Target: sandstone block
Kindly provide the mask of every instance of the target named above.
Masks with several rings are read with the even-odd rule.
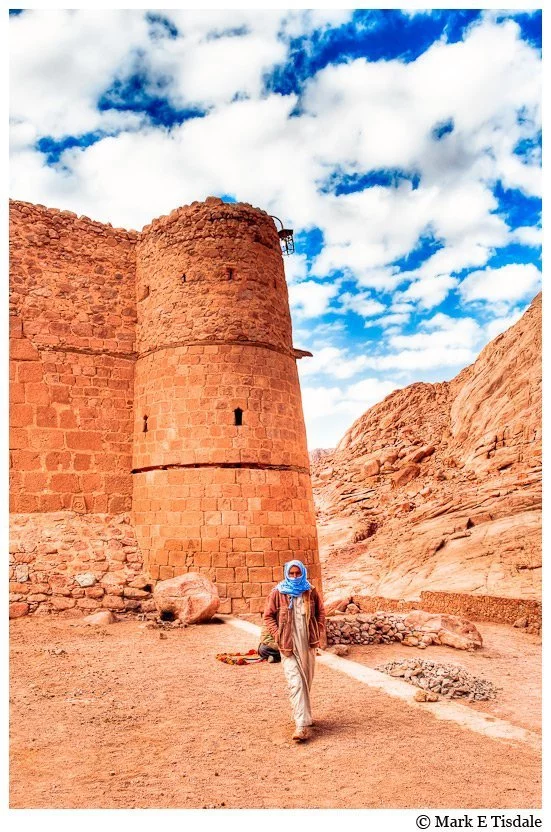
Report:
[[[398,488],[408,483],[417,477],[421,472],[420,466],[416,463],[409,463],[390,476],[390,480],[393,488]]]
[[[81,587],[92,587],[96,582],[96,577],[92,573],[88,572],[75,575],[75,580],[79,585]]]
[[[29,612],[29,605],[25,602],[15,602],[9,604],[9,619],[16,618],[26,616]]]
[[[74,598],[60,596],[56,595],[52,595],[51,599],[51,603],[54,610],[63,610],[71,608],[75,606],[76,602]]]
[[[101,602],[102,606],[110,610],[122,610],[125,608],[125,604],[123,598],[117,595],[105,595]]]
[[[156,584],[153,593],[153,598],[160,613],[171,614],[184,623],[197,623],[208,620],[216,613],[220,605],[220,600],[216,586],[206,577],[197,573],[190,572],[171,579],[162,581]],[[229,570],[218,569],[217,571],[227,571],[233,573],[233,569]]]

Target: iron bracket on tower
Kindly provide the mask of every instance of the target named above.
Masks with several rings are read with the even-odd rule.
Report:
[[[281,243],[282,253],[285,255],[289,255],[295,252],[293,229],[285,229],[281,220],[277,217],[271,214],[270,217],[277,221],[281,227],[277,232]]]

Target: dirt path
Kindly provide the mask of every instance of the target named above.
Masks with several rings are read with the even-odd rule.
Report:
[[[69,620],[20,619],[11,625],[11,808],[443,808],[539,808],[541,758],[526,746],[491,740],[454,725],[436,721],[430,714],[414,711],[405,704],[321,665],[317,667],[313,696],[316,730],[311,742],[297,747],[290,742],[292,726],[281,666],[265,664],[241,668],[215,662],[215,652],[250,649],[251,637],[222,622],[168,632],[166,639],[137,621],[126,621],[97,630],[72,626]]]

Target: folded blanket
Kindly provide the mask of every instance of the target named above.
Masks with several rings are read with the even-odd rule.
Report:
[[[216,655],[216,659],[222,662],[233,665],[242,665],[258,663],[266,660],[259,655],[257,651],[251,649],[246,653],[221,653]]]

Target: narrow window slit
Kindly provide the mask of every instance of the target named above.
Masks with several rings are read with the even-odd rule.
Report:
[[[145,415],[143,417],[143,431],[144,433],[148,432],[148,417],[149,416]]]
[[[182,283],[186,283],[186,273],[183,273],[181,277]]]
[[[241,408],[237,408],[234,410],[235,424],[237,426],[241,426],[243,423],[243,411]]]
[[[227,267],[227,272],[228,280],[233,280],[234,270],[232,267]]]

